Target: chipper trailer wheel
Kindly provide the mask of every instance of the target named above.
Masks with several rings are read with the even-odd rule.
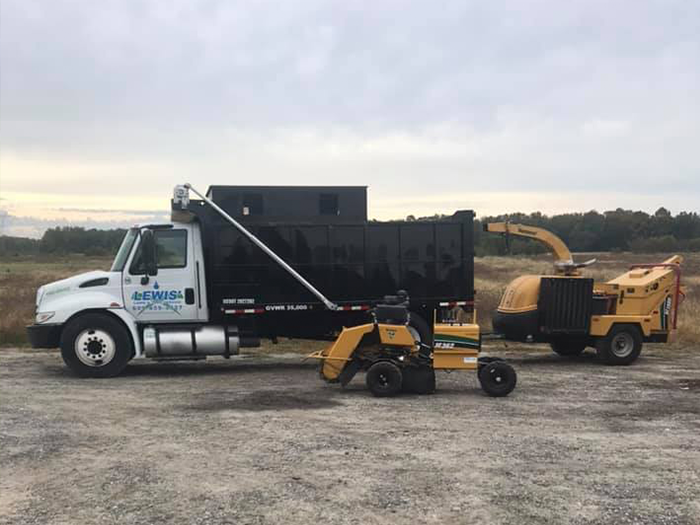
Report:
[[[366,375],[366,383],[368,388],[373,395],[377,397],[388,397],[395,396],[401,391],[403,380],[401,369],[392,363],[387,361],[381,361],[372,365],[369,369]]]
[[[515,371],[510,365],[503,361],[492,361],[481,368],[478,373],[478,378],[482,388],[489,396],[496,397],[503,397],[508,395],[515,388],[517,381],[517,376]]]
[[[624,324],[619,324],[612,327],[607,336],[599,339],[596,344],[596,347],[599,358],[606,364],[611,365],[628,365],[632,363],[637,359],[641,352],[642,346],[642,336],[638,327],[634,325]]]

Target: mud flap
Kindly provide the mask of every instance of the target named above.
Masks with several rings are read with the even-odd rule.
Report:
[[[343,387],[347,385],[354,377],[361,368],[361,364],[358,359],[354,359],[347,364],[343,370],[339,375],[337,380]]]
[[[436,387],[435,378],[435,373],[433,368],[429,366],[408,366],[403,369],[403,381],[402,388],[404,392],[420,394],[429,394],[434,392]]]

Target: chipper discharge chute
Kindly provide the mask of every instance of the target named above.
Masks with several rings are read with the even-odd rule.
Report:
[[[643,342],[672,342],[677,326],[678,307],[683,297],[681,282],[681,257],[676,255],[660,263],[633,265],[629,271],[605,283],[598,283],[582,274],[580,269],[594,263],[595,259],[579,264],[575,263],[565,243],[554,234],[541,228],[503,222],[484,225],[485,231],[525,237],[537,240],[548,246],[555,256],[553,273],[549,275],[524,275],[513,280],[506,288],[493,318],[493,329],[507,340],[550,343],[554,352],[564,356],[578,355],[588,346],[595,347],[602,362],[614,365],[624,365],[633,363],[640,354]]]
[[[345,387],[359,371],[366,371],[366,383],[369,390],[377,397],[389,397],[404,392],[427,394],[435,391],[435,370],[473,370],[478,372],[478,378],[482,388],[488,395],[496,397],[506,396],[516,387],[516,370],[499,358],[479,357],[480,347],[480,333],[478,324],[450,322],[435,323],[433,327],[433,346],[420,341],[414,329],[409,325],[410,315],[403,297],[387,296],[384,301],[388,304],[380,304],[373,311],[374,322],[343,329],[337,339],[327,348],[308,356],[321,360],[321,377],[329,382],[337,382]]]

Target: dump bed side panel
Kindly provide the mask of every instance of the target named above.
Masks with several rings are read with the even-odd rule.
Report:
[[[473,300],[473,261],[472,226],[470,222],[445,223],[376,223],[345,225],[247,225],[250,231],[264,242],[330,299],[337,302],[370,302],[404,288],[415,301]],[[318,302],[315,298],[244,236],[226,224],[218,224],[213,227],[216,240],[212,247],[211,276],[214,286],[213,299],[222,304],[266,304]]]

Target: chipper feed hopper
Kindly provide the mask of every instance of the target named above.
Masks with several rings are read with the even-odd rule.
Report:
[[[516,371],[499,358],[480,357],[480,332],[477,324],[446,321],[433,324],[433,345],[420,341],[420,337],[410,323],[410,313],[407,308],[408,298],[404,295],[385,297],[385,304],[377,305],[373,311],[373,322],[343,329],[338,338],[328,347],[309,356],[321,360],[321,377],[329,382],[346,386],[359,371],[366,370],[366,385],[373,395],[380,397],[394,396],[403,391],[420,394],[432,393],[435,389],[435,370],[473,370],[478,372],[478,378],[483,390],[490,396],[499,397],[508,395],[516,386]]]
[[[595,347],[602,362],[613,365],[626,365],[635,361],[640,354],[643,342],[672,342],[677,326],[678,308],[683,296],[681,281],[681,257],[676,255],[661,263],[633,265],[627,272],[605,283],[599,283],[581,274],[581,269],[595,262],[595,259],[579,264],[575,263],[564,242],[552,233],[540,228],[502,222],[485,224],[485,231],[530,238],[545,243],[555,255],[554,272],[550,275],[526,275],[518,277],[507,286],[493,319],[493,329],[508,340],[550,343],[554,352],[566,356],[578,355],[588,346]]]

